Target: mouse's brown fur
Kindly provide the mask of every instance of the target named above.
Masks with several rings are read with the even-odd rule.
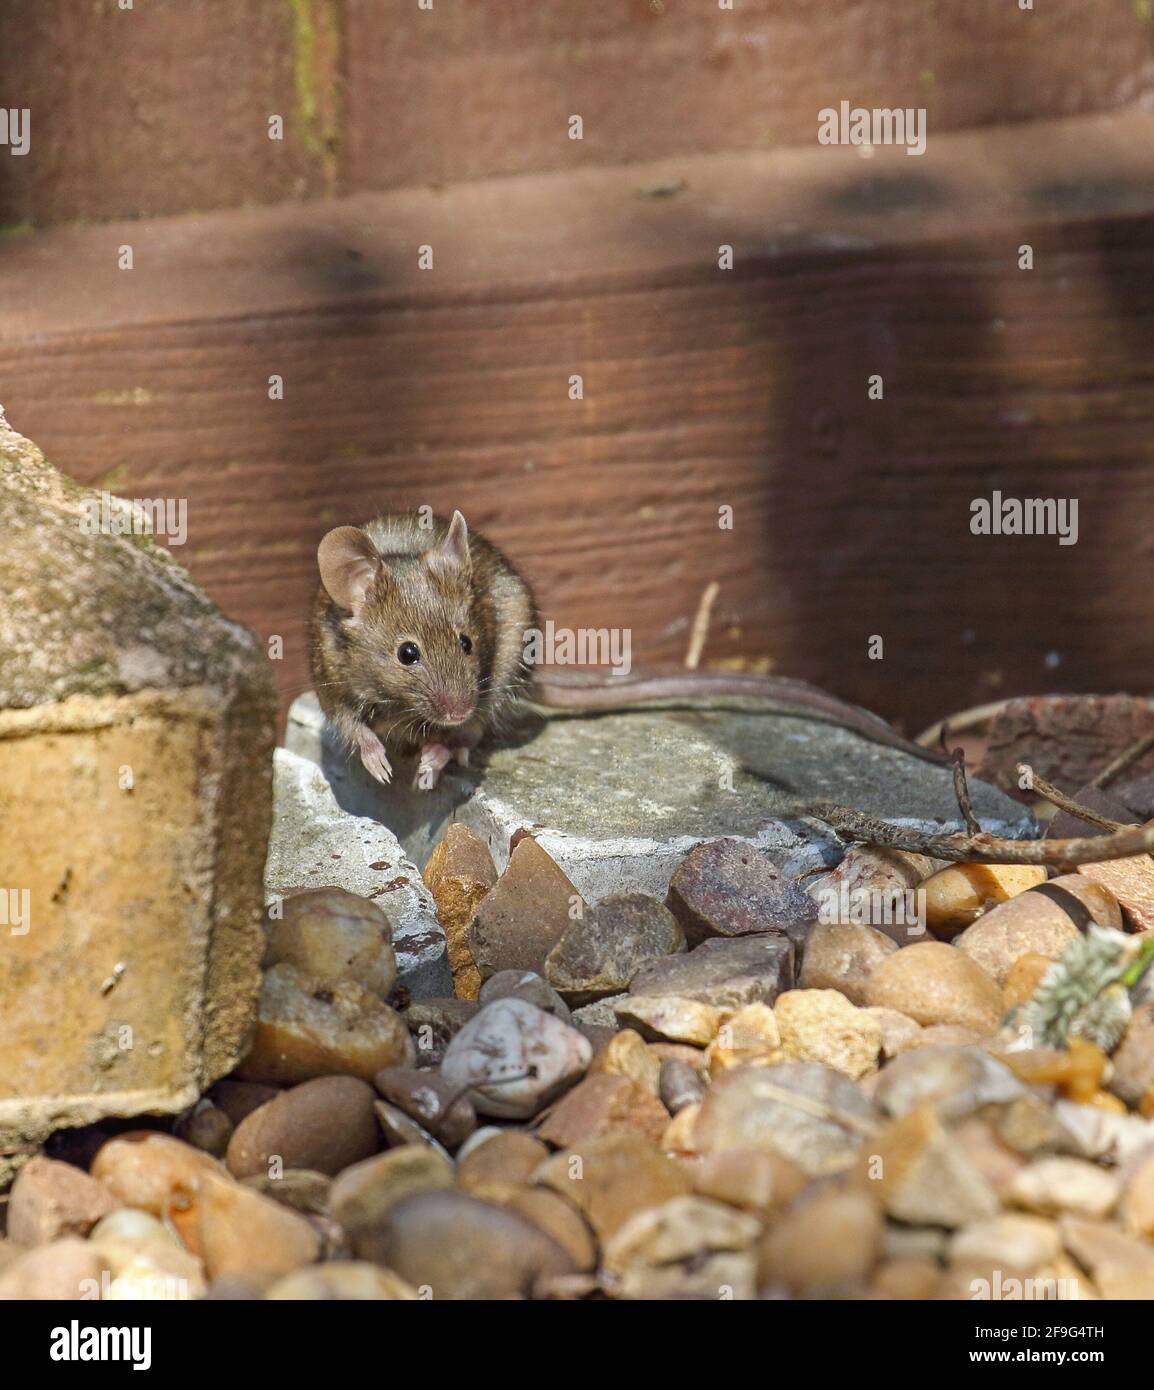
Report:
[[[312,664],[317,697],[327,717],[373,775],[386,782],[391,774],[387,753],[406,755],[421,749],[423,763],[439,773],[450,752],[465,762],[469,748],[502,728],[527,684],[530,672],[524,660],[524,632],[538,623],[532,591],[499,549],[477,533],[470,533],[459,511],[450,520],[432,516],[425,525],[417,514],[385,515],[361,528],[340,527],[324,536],[317,554],[322,580],[314,605],[311,632]],[[420,659],[406,666],[397,655],[407,642],[416,645]],[[463,650],[461,635],[469,638],[471,652]]]

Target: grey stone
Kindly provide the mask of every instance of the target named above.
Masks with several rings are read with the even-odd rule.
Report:
[[[498,999],[511,997],[521,999],[566,1022],[570,1021],[571,1016],[569,1006],[544,978],[532,971],[504,970],[488,978],[481,987],[478,1002],[483,1006]]]
[[[286,740],[289,747],[323,766],[341,805],[358,815],[372,815],[392,827],[411,858],[422,865],[450,819],[465,821],[489,846],[499,870],[507,863],[511,836],[527,826],[589,901],[638,890],[663,899],[674,870],[694,845],[727,836],[749,841],[766,851],[787,877],[840,860],[842,844],[817,822],[799,818],[799,807],[817,800],[839,802],[916,828],[961,830],[951,771],[815,718],[767,710],[740,699],[727,700],[725,710],[641,710],[592,718],[558,714],[543,720],[532,741],[493,751],[483,767],[448,770],[435,792],[413,792],[401,776],[388,789],[377,785],[330,740],[312,692],[293,703]],[[990,834],[1018,837],[1034,833],[1030,812],[997,790],[972,778],[975,811]]]
[[[397,963],[397,984],[417,998],[452,994],[444,934],[436,917],[435,904],[415,865],[408,859],[392,831],[374,820],[352,815],[339,806],[318,766],[284,749],[275,750],[273,823],[265,872],[265,889],[270,897],[296,889],[335,886],[368,899],[379,906],[389,920]]]
[[[635,893],[606,899],[587,910],[582,918],[573,922],[546,959],[546,975],[552,984],[573,1003],[581,1004],[625,991],[638,970],[650,960],[685,951],[686,942],[682,928],[667,907],[646,895]]]
[[[630,986],[629,994],[662,997],[676,996],[723,1009],[735,1010],[754,1002],[773,1004],[780,993],[792,988],[794,951],[792,943],[782,935],[766,934],[732,939],[723,938],[709,939],[689,953],[649,962],[638,971]]]

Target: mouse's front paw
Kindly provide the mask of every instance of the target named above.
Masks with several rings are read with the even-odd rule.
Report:
[[[369,775],[382,784],[387,785],[392,781],[392,768],[380,739],[367,727],[362,726],[356,736],[357,749],[362,763]]]
[[[452,750],[443,744],[437,743],[427,743],[421,746],[419,761],[413,785],[425,790],[430,790],[436,787],[441,773],[453,757]]]

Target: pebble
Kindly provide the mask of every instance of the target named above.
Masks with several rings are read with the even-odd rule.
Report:
[[[486,980],[480,989],[479,1002],[482,1006],[502,998],[518,998],[566,1022],[571,1022],[571,1013],[568,1005],[542,976],[533,971],[507,970],[497,973]]]
[[[574,907],[582,902],[580,894],[564,872],[530,835],[517,842],[505,871],[481,901],[466,934],[468,947],[483,979],[506,969],[544,973],[546,957],[572,924]]]
[[[446,830],[444,835],[432,852],[422,874],[436,904],[438,917],[446,936],[448,958],[455,993],[465,999],[477,999],[480,990],[481,976],[468,944],[468,930],[482,900],[497,882],[498,875],[488,847],[471,829],[459,822],[453,822]]]
[[[1148,1238],[1154,1238],[1154,1152],[1148,1156],[1139,1159],[1127,1180],[1121,1206],[1121,1214],[1127,1228],[1135,1234]]]
[[[997,1214],[1000,1204],[994,1189],[927,1105],[890,1122],[863,1146],[856,1176],[892,1219],[911,1225],[956,1228]]]
[[[595,1270],[598,1260],[598,1247],[592,1231],[578,1210],[556,1192],[544,1187],[520,1187],[512,1190],[503,1203],[529,1220],[565,1250],[577,1271],[585,1273]]]
[[[908,890],[915,888],[944,863],[915,853],[874,847],[857,846],[849,849],[834,870],[810,880],[806,890],[822,907],[821,920],[827,922],[859,923],[858,904],[905,904]],[[882,911],[872,925],[900,946],[908,945],[916,933],[925,929],[891,911],[888,923]]]
[[[331,989],[344,981],[354,981],[386,1001],[396,983],[397,965],[389,919],[375,902],[340,888],[328,887],[294,894],[281,899],[282,917],[266,921],[265,969],[280,964],[292,964],[323,989]]]
[[[1030,999],[1053,963],[1052,959],[1036,952],[1028,952],[1018,957],[1009,968],[1002,986],[1003,1007],[1008,1011]]]
[[[893,1058],[915,1041],[922,1031],[921,1025],[906,1015],[889,1008],[878,1008],[870,1006],[865,1011],[877,1021],[882,1031],[882,1056],[887,1059]]]
[[[452,1163],[424,1146],[408,1145],[362,1161],[349,1167],[334,1180],[330,1194],[330,1211],[347,1235],[358,1258],[377,1260],[379,1234],[388,1212],[394,1204],[414,1194],[452,1188],[455,1176]]]
[[[679,1163],[663,1154],[650,1142],[637,1133],[619,1132],[598,1137],[555,1154],[538,1167],[533,1180],[553,1190],[579,1209],[603,1243],[635,1213],[691,1191],[691,1176]]]
[[[965,863],[951,865],[932,875],[920,886],[925,900],[926,925],[934,937],[948,941],[969,926],[985,913],[1047,880],[1047,871],[1044,866]]]
[[[224,1113],[235,1129],[253,1111],[281,1094],[281,1088],[274,1086],[228,1078],[217,1082],[209,1092],[212,1100]]]
[[[172,1205],[190,1207],[204,1176],[224,1173],[223,1167],[216,1159],[168,1135],[155,1131],[131,1131],[106,1141],[93,1160],[90,1174],[104,1184],[117,1203],[160,1216]]]
[[[782,1039],[774,1009],[760,1002],[745,1006],[723,1022],[716,1036],[706,1050],[705,1059],[709,1074],[713,1077],[737,1066],[748,1065],[763,1066],[775,1064],[783,1059]]]
[[[697,1151],[695,1133],[697,1118],[701,1108],[699,1103],[683,1107],[669,1122],[661,1138],[660,1147],[664,1152],[685,1156],[694,1156]]]
[[[864,1137],[876,1120],[876,1112],[859,1087],[841,1073],[817,1063],[786,1062],[772,1068],[740,1068],[717,1077],[705,1095],[694,1131],[698,1152],[713,1153],[732,1148],[764,1149],[790,1159],[813,1177],[833,1172],[851,1165]]]
[[[959,948],[940,942],[920,942],[898,951],[881,963],[871,975],[866,990],[867,1004],[877,1007],[888,1007],[906,1014],[922,1025],[952,1023],[972,1028],[983,1034],[991,1034],[998,1028],[1002,1017],[1001,995],[998,986],[988,973]]]
[[[1063,906],[1064,895],[1078,897],[1074,910],[1081,908],[1086,895],[1085,882],[1075,874],[1052,880],[1045,891],[1029,891],[992,910],[958,936],[955,945],[985,970],[1000,987],[1005,985],[1011,969],[1021,957],[1033,953],[1056,961],[1080,934],[1078,923]]]
[[[1154,1093],[1154,1001],[1142,1003],[1135,1009],[1125,1035],[1112,1057],[1113,1073],[1108,1083],[1111,1090],[1133,1107],[1137,1107],[1148,1093]]]
[[[899,948],[888,935],[871,926],[854,923],[818,922],[811,929],[805,944],[805,951],[798,982],[801,988],[809,990],[837,990],[855,1004],[864,1006],[867,982],[874,969]]]
[[[325,1076],[294,1086],[248,1116],[237,1128],[228,1147],[226,1163],[233,1175],[239,1178],[286,1169],[309,1169],[332,1176],[379,1150],[381,1138],[372,1106],[377,1094],[369,1084],[353,1076]]]
[[[989,1264],[1033,1273],[1060,1255],[1061,1243],[1057,1225],[1053,1221],[1034,1215],[1003,1213],[969,1225],[954,1234],[948,1245],[947,1258],[951,1265]]]
[[[615,1034],[595,1053],[589,1069],[590,1073],[603,1072],[627,1077],[654,1096],[659,1094],[662,1059],[633,1029],[623,1029]]]
[[[877,1205],[862,1193],[834,1191],[820,1192],[809,1200],[794,1205],[766,1233],[759,1246],[759,1273],[761,1286],[787,1289],[796,1294],[818,1297],[857,1292],[881,1257],[883,1224]]]
[[[704,1095],[706,1086],[699,1072],[687,1063],[675,1058],[670,1058],[660,1062],[659,1096],[671,1115],[675,1115],[687,1106],[699,1103]]]
[[[546,1143],[559,1147],[569,1147],[610,1132],[635,1131],[659,1145],[669,1121],[669,1113],[654,1093],[625,1076],[602,1072],[589,1074],[557,1102],[537,1132]]]
[[[701,1155],[692,1160],[691,1172],[694,1191],[699,1195],[746,1210],[766,1215],[783,1210],[801,1194],[808,1180],[800,1167],[777,1154],[754,1149],[733,1149],[718,1153]]]
[[[451,1041],[442,1064],[442,1076],[453,1085],[471,1087],[470,1098],[478,1114],[514,1119],[528,1119],[584,1073],[592,1058],[592,1046],[580,1032],[534,1006],[517,999],[501,999],[485,1006]]]
[[[1102,862],[1083,864],[1078,867],[1078,875],[1093,882],[1115,898],[1120,905],[1128,928],[1136,932],[1147,932],[1154,928],[1154,862],[1148,854]]]
[[[1066,1213],[1096,1218],[1108,1217],[1117,1203],[1121,1187],[1117,1175],[1087,1161],[1072,1157],[1055,1155],[1036,1159],[1019,1169],[1003,1195],[1007,1203],[1038,1215],[1055,1216]]]
[[[413,1001],[404,1012],[402,1017],[415,1045],[418,1064],[423,1067],[439,1066],[453,1037],[478,1014],[481,1005],[474,999],[440,998],[434,997]]]
[[[329,1210],[332,1179],[328,1174],[306,1169],[291,1169],[286,1169],[278,1176],[270,1176],[265,1173],[242,1179],[246,1185],[292,1209],[306,1215],[323,1215]]]
[[[321,1257],[322,1239],[304,1217],[222,1174],[213,1172],[203,1175],[196,1199],[196,1242],[210,1280],[233,1274],[285,1274]]]
[[[681,925],[691,948],[709,937],[737,937],[752,933],[778,932],[800,943],[805,939],[808,928],[817,919],[817,905],[802,889],[784,879],[779,869],[765,853],[746,842],[734,839],[722,839],[694,847],[672,874],[666,903]]]
[[[821,1063],[855,1080],[877,1069],[882,1043],[882,1030],[877,1021],[835,989],[799,989],[781,994],[773,1008],[781,1038],[781,1046],[787,1060]]]
[[[705,1045],[714,1038],[725,1016],[720,1009],[695,1000],[673,996],[625,995],[613,1005],[619,1024],[636,1029],[644,1038]]]
[[[752,1249],[762,1229],[759,1221],[726,1205],[698,1195],[683,1195],[634,1214],[606,1241],[601,1267],[615,1284],[620,1295],[628,1299],[701,1298],[752,1299],[756,1291],[756,1267]]]
[[[276,1281],[263,1296],[272,1301],[415,1301],[418,1297],[417,1292],[397,1275],[372,1263],[359,1261],[332,1261],[321,1265],[307,1267],[293,1272]]]
[[[448,1189],[412,1195],[392,1205],[375,1233],[375,1258],[432,1300],[477,1300],[528,1297],[539,1280],[575,1273],[577,1266],[568,1252],[528,1218],[513,1209],[484,1202],[457,1190]]]
[[[1148,1301],[1154,1298],[1154,1247],[1145,1241],[1105,1223],[1074,1216],[1065,1216],[1060,1219],[1059,1226],[1064,1246],[1077,1263],[1089,1272],[1094,1284],[1104,1298]]]
[[[941,1270],[936,1260],[911,1256],[910,1258],[888,1260],[877,1267],[869,1290],[873,1297],[893,1301],[916,1301],[933,1299],[941,1279]]]
[[[1026,1087],[1005,1064],[980,1048],[970,1047],[937,1046],[905,1052],[883,1069],[874,1092],[875,1102],[890,1115],[903,1115],[924,1104],[931,1104],[944,1119],[959,1119],[985,1105],[1004,1105],[1028,1094]]]
[[[794,945],[779,933],[731,939],[721,938],[708,939],[689,953],[668,956],[642,966],[632,980],[629,991],[631,997],[654,997],[671,996],[691,1000],[731,1013],[755,1001],[772,1005],[780,993],[792,987],[794,972]]]
[[[98,1297],[101,1286],[101,1263],[97,1250],[86,1241],[76,1236],[65,1236],[55,1241],[35,1247],[0,1269],[0,1301],[74,1301]]]
[[[545,960],[545,973],[551,984],[576,1006],[626,991],[639,969],[649,961],[686,950],[686,940],[680,924],[664,904],[640,892],[605,899],[584,911],[582,917],[570,923],[566,931]]]
[[[18,1245],[35,1246],[44,1245],[66,1236],[86,1236],[99,1221],[120,1205],[108,1186],[76,1167],[36,1154],[21,1168],[11,1189],[7,1206],[7,1236]]]
[[[470,1147],[458,1158],[457,1179],[459,1187],[479,1197],[487,1197],[493,1190],[528,1184],[534,1173],[550,1156],[550,1150],[540,1139],[522,1130],[494,1131],[480,1143]]]
[[[377,1071],[391,1065],[409,1065],[414,1059],[414,1050],[405,1024],[396,1012],[371,991],[348,979],[328,988],[301,972],[296,966],[285,962],[264,972],[258,1008],[258,1020],[251,1049],[237,1070],[242,1079],[289,1086],[324,1075],[350,1075],[369,1082]]]
[[[216,1158],[223,1159],[234,1130],[234,1125],[224,1110],[207,1098],[202,1098],[180,1116],[174,1126],[174,1136]]]
[[[477,1129],[477,1115],[467,1096],[461,1095],[459,1088],[438,1073],[428,1069],[394,1067],[378,1072],[373,1082],[380,1095],[424,1128],[431,1135],[449,1148],[457,1148]]]
[[[422,1146],[448,1157],[446,1149],[432,1134],[398,1107],[379,1099],[373,1108],[387,1148],[393,1148],[414,1145]]]

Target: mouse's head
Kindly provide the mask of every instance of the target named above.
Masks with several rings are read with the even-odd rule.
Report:
[[[372,707],[380,706],[382,715],[412,720],[408,732],[415,732],[422,726],[452,727],[464,723],[474,712],[480,697],[479,636],[474,629],[474,588],[466,522],[458,510],[439,539],[421,554],[381,555],[365,530],[342,526],[324,535],[317,553],[323,587],[338,609],[336,637],[342,648],[344,684],[364,715],[371,718]]]

